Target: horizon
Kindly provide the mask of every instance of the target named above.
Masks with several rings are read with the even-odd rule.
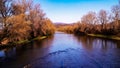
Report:
[[[90,11],[92,11],[97,13],[102,9],[106,10],[107,11],[111,11],[111,8],[112,6],[117,4],[118,2],[118,0],[96,0],[98,1],[94,0],[35,0],[35,2],[40,4],[42,9],[46,14],[46,18],[47,16],[52,22],[57,23],[55,22],[68,23],[74,23],[81,20],[81,17]]]

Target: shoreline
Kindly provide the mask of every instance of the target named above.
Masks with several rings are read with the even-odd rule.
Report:
[[[119,42],[120,38],[120,37],[112,35],[109,36],[100,34],[87,34],[87,36],[89,36],[96,37],[109,39],[114,40],[118,40]]]
[[[17,45],[26,44],[36,40],[42,40],[48,37],[46,36],[39,37],[41,36],[34,38],[30,40],[23,40],[16,42],[15,42],[8,44],[1,44],[0,46],[0,50],[7,48],[16,47]]]
[[[81,33],[75,34],[77,33],[73,33],[63,32],[69,34],[74,34],[79,36],[84,35],[93,37],[104,38],[114,40],[120,41],[120,37],[119,37],[115,35],[109,35],[97,34],[89,34]]]

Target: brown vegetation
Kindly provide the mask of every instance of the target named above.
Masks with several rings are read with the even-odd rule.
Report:
[[[58,27],[57,26],[57,31],[59,31],[69,33],[73,33],[74,31],[75,25],[73,24],[68,24],[66,25],[62,25]]]
[[[7,40],[9,42],[14,42],[22,40],[31,39],[39,36],[48,35],[46,36],[51,35],[53,34],[55,30],[54,31],[54,27],[51,21],[45,17],[45,12],[44,14],[42,9],[39,8],[41,8],[39,4],[34,4],[32,0],[0,0],[0,17],[1,21],[0,23],[2,26],[1,32],[0,35],[0,42],[3,42]]]
[[[119,4],[114,6],[111,8],[111,12],[108,13],[106,10],[101,10],[97,13],[93,12],[92,11],[88,13],[81,18],[81,21],[80,21],[75,24],[62,26],[60,27],[58,27],[58,31],[61,31],[69,33],[82,34],[96,34],[111,35],[115,35],[120,36],[120,2]]]

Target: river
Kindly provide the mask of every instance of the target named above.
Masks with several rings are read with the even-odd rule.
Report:
[[[98,38],[85,36],[78,36],[71,34],[67,34],[60,32],[56,32],[53,36],[46,39],[32,42],[28,44],[26,44],[22,46],[18,45],[18,47],[3,49],[4,50],[0,50],[0,68],[120,68],[120,41],[116,41],[107,39]]]

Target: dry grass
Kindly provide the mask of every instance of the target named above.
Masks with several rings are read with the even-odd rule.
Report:
[[[114,36],[110,36],[98,34],[86,34],[89,36],[97,37],[110,39],[116,40],[120,40],[120,37]]]

